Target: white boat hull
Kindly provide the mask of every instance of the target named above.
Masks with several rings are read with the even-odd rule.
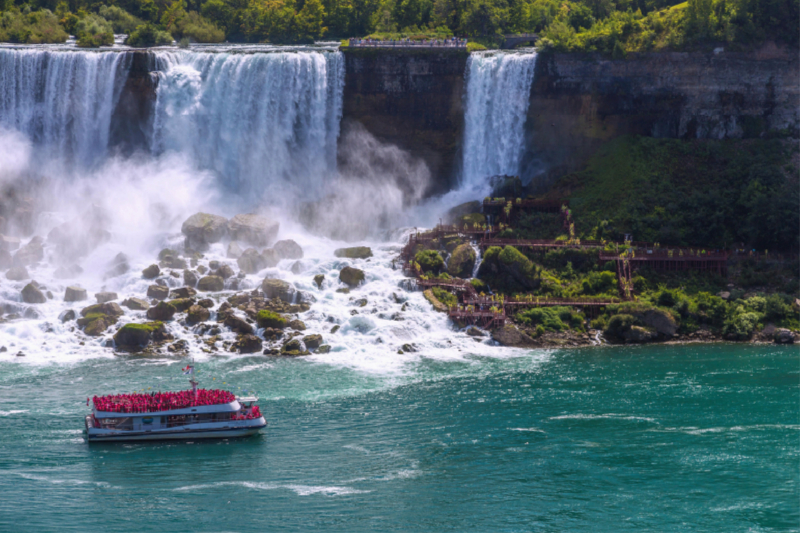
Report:
[[[257,419],[239,422],[236,427],[213,427],[209,424],[200,424],[193,427],[189,426],[167,429],[159,429],[143,431],[111,430],[88,427],[86,431],[87,442],[119,442],[142,441],[177,440],[216,439],[225,438],[235,438],[251,436],[256,434],[267,425],[264,417]]]

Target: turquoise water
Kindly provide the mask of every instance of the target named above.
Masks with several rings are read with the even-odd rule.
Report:
[[[800,444],[800,361],[797,348],[729,345],[695,345],[536,352],[505,359],[477,358],[455,363],[421,359],[399,373],[371,374],[300,360],[268,361],[261,357],[216,360],[201,365],[204,381],[225,382],[227,388],[258,389],[270,427],[264,436],[235,441],[87,446],[81,435],[86,395],[155,387],[177,389],[185,384],[178,362],[129,359],[95,359],[63,366],[35,366],[7,357],[0,365],[0,531],[774,531],[797,530],[800,519],[798,476]]]

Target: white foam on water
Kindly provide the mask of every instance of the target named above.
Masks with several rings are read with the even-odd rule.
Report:
[[[282,489],[289,490],[300,496],[307,496],[317,494],[321,494],[327,496],[336,496],[367,493],[371,491],[358,490],[351,487],[341,486],[316,485],[294,484],[282,484],[258,482],[240,481],[229,481],[187,486],[172,489],[175,491],[182,492],[200,492],[223,487],[238,486],[254,490],[269,491]]]

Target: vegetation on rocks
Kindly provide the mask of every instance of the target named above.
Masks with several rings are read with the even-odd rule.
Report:
[[[258,312],[256,319],[259,328],[267,328],[284,329],[287,325],[287,320],[282,316],[274,312],[265,309]]]
[[[414,259],[424,273],[438,274],[444,267],[444,260],[438,251],[432,250],[421,250],[416,254]]]

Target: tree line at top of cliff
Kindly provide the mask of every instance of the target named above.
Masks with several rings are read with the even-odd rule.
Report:
[[[316,40],[374,35],[417,38],[457,35],[491,46],[498,46],[504,33],[539,32],[541,47],[555,50],[601,52],[622,58],[627,52],[665,49],[683,49],[710,44],[744,47],[770,40],[794,46],[800,41],[800,0],[691,0],[679,4],[678,0],[269,0],[110,0],[100,3],[83,0],[1,0],[0,5],[0,41],[26,43],[64,42],[71,33],[82,47],[112,45],[114,32],[128,34],[128,44],[142,46],[172,42],[251,42],[302,43]]]

